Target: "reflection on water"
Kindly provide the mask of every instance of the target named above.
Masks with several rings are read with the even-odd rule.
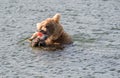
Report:
[[[87,36],[83,34],[85,33],[82,34],[77,34],[73,35],[73,40],[78,42],[79,43],[94,43],[96,39],[94,38],[87,37],[90,35]]]

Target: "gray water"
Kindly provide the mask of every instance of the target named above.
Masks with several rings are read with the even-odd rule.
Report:
[[[0,0],[0,78],[120,78],[120,0]],[[61,13],[62,17],[61,18],[61,23],[63,26],[66,32],[68,32],[72,37],[74,41],[75,42],[71,45],[67,46],[64,50],[50,51],[45,51],[37,49],[31,48],[28,42],[24,40],[31,35],[36,29],[36,23],[40,22],[46,18],[54,16],[57,13]]]

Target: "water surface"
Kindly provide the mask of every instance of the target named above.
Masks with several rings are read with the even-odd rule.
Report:
[[[119,78],[120,76],[120,1],[118,0],[60,0],[62,1],[56,0],[0,0],[0,44],[1,42],[0,49],[0,78]],[[34,49],[30,47],[28,42],[24,40],[29,37],[36,29],[36,23],[40,22],[46,18],[54,16],[57,13],[61,13],[62,17],[61,18],[61,23],[63,26],[66,32],[68,32],[72,37],[74,41],[75,42],[71,45],[67,46],[64,50],[52,51],[45,51],[37,49]]]

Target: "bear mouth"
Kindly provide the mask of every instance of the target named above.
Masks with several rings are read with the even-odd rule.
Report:
[[[48,36],[50,36],[51,35],[49,31],[40,30],[37,32],[40,32]]]
[[[40,32],[44,34],[47,34],[47,32],[43,30],[39,30],[41,31],[37,31]]]

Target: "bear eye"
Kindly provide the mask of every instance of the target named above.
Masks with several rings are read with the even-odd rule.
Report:
[[[46,24],[46,28],[49,28],[48,24],[47,26]]]

